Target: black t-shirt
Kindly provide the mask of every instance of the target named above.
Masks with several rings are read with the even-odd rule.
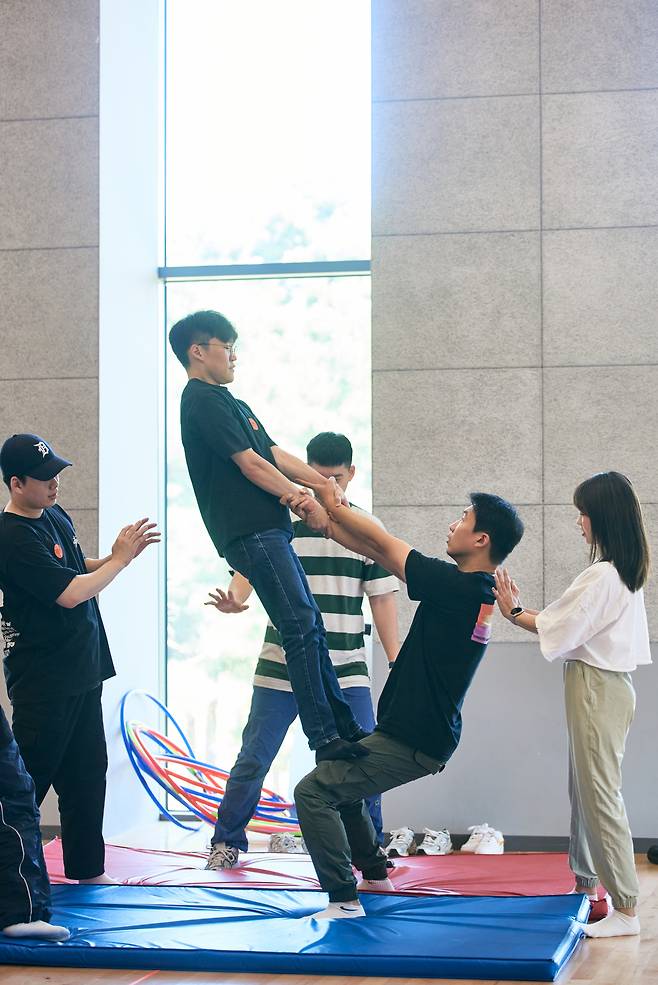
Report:
[[[72,696],[92,689],[115,673],[97,601],[93,598],[69,609],[57,604],[56,600],[77,575],[86,574],[84,555],[78,543],[72,521],[58,505],[44,510],[40,519],[31,519],[7,512],[0,513],[0,589],[3,596],[1,608],[4,643],[4,668],[9,696],[14,703]]]
[[[251,448],[276,468],[271,448],[275,444],[247,404],[234,398],[225,386],[214,385],[193,378],[186,385],[181,398],[181,433],[188,469],[200,512],[212,540],[219,553],[235,538],[269,529],[282,529],[292,535],[292,528],[288,509],[280,504],[278,498],[248,480],[230,456]]]
[[[465,695],[486,649],[495,599],[491,590],[494,584],[494,577],[486,572],[464,573],[455,565],[411,550],[406,562],[405,571],[409,598],[420,601],[412,625],[383,690],[378,707],[378,729],[442,762],[447,762],[458,745],[461,732],[461,709]]]

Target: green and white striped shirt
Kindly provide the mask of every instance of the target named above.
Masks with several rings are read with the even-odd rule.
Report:
[[[351,551],[307,527],[300,519],[293,521],[293,546],[300,559],[311,589],[322,615],[326,630],[330,657],[341,687],[370,686],[365,654],[364,637],[365,624],[362,609],[363,595],[373,596],[398,591],[398,580],[374,561]],[[287,691],[292,691],[280,638],[272,623],[268,622],[265,638],[255,672],[254,685]],[[352,507],[360,513],[369,516],[365,511]],[[373,517],[382,527],[381,521]]]

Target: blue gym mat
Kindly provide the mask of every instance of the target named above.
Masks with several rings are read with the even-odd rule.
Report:
[[[95,886],[64,885],[53,887],[54,921],[72,930],[71,940],[61,943],[0,940],[0,963],[45,966],[300,974],[553,981],[571,956],[582,934],[577,920],[587,918],[588,904],[585,897],[573,895],[545,897],[406,897],[398,895],[363,894],[367,918],[316,922],[310,916],[327,898],[317,892],[269,890],[223,890],[199,887]]]

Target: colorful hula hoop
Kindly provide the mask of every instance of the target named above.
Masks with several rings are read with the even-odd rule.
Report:
[[[224,797],[229,771],[197,759],[185,734],[167,707],[151,694],[141,690],[132,690],[123,695],[120,706],[120,728],[127,754],[139,781],[150,798],[166,818],[185,830],[197,830],[202,826],[186,824],[169,811],[153,789],[154,783],[203,822],[214,825],[218,808]],[[264,833],[300,832],[294,806],[272,791],[263,788],[254,816],[247,826],[251,830]],[[143,723],[126,719],[126,706],[129,699],[135,697],[145,698],[156,705],[176,731],[182,745]]]

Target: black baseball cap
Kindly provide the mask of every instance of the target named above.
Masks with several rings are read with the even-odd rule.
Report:
[[[0,467],[2,471],[4,481],[8,482],[12,476],[26,476],[41,480],[50,480],[65,468],[73,464],[69,461],[56,455],[50,445],[45,440],[34,434],[22,433],[13,435],[5,441],[0,450]]]

